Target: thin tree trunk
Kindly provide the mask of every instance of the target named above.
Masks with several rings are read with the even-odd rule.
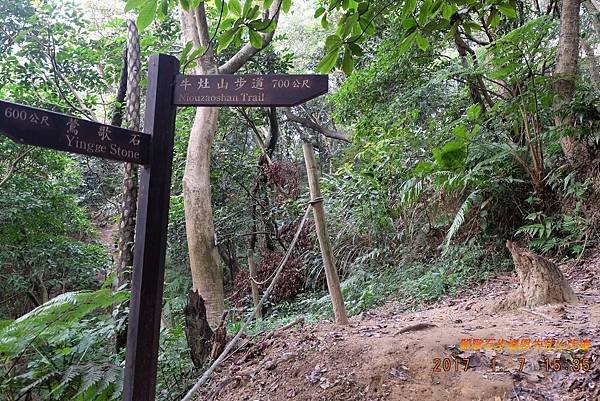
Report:
[[[597,5],[588,0],[582,3],[587,11],[597,35],[600,35],[600,5]]]
[[[205,302],[208,322],[213,328],[219,324],[224,308],[223,274],[215,239],[210,179],[210,153],[212,141],[217,128],[219,109],[202,107],[197,109],[188,145],[183,185],[186,226],[191,272],[194,288],[198,290]],[[195,8],[181,12],[181,22],[185,40],[193,42],[194,48],[206,47],[206,51],[198,60],[197,72],[203,74],[234,73],[245,64],[247,60],[259,51],[249,44],[245,45],[222,66],[218,67],[214,58],[213,45],[209,33],[208,24],[203,1]],[[272,3],[267,17],[271,16],[276,24],[281,0]],[[265,47],[272,39],[274,32],[263,35],[263,42]]]
[[[590,45],[585,39],[581,39],[582,41],[582,46],[586,55],[587,62],[591,80],[593,86],[596,90],[600,90],[600,72],[598,68],[598,61],[593,49]]]
[[[249,275],[251,283],[251,288],[253,303],[255,310],[258,306],[260,301],[260,293],[257,282],[257,275],[256,264],[254,260],[254,248],[249,248],[247,252],[247,257],[249,269]],[[259,308],[256,315],[257,319],[262,319],[262,310]]]
[[[580,10],[581,0],[562,0],[561,8],[559,41],[557,51],[557,62],[554,77],[553,89],[555,98],[554,102],[555,112],[555,124],[557,128],[568,129],[573,125],[573,117],[564,111],[564,107],[570,103],[574,96],[579,55],[580,21]],[[577,162],[580,157],[579,152],[580,147],[573,135],[565,135],[559,140],[564,153],[571,164]]]

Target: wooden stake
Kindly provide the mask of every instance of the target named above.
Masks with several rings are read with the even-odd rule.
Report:
[[[257,283],[256,284],[257,276],[256,265],[254,259],[254,255],[253,250],[249,248],[247,254],[251,286],[253,300],[253,304],[256,309],[259,304],[260,296],[259,289]],[[257,309],[256,318],[262,319],[262,312],[261,308]]]
[[[312,144],[304,143],[303,148],[304,156],[308,178],[310,192],[314,218],[325,270],[328,288],[332,303],[336,323],[342,325],[348,324],[348,320],[344,304],[338,276],[335,264],[332,248],[327,230],[323,201],[320,190],[314,152]]]

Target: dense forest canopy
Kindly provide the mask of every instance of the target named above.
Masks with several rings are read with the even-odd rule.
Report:
[[[157,400],[179,400],[210,363],[191,359],[185,312],[189,289],[198,290],[205,302],[208,322],[216,330],[226,309],[226,331],[235,333],[253,306],[252,287],[263,293],[291,245],[309,199],[302,144],[311,142],[317,153],[327,220],[346,308],[350,317],[392,300],[411,310],[511,270],[510,254],[503,245],[510,238],[537,254],[560,261],[577,259],[598,245],[600,216],[600,61],[600,4],[595,0],[410,0],[385,2],[346,0],[138,0],[118,1],[0,0],[0,99],[131,128],[123,77],[127,77],[128,20],[136,21],[139,32],[141,106],[143,111],[148,56],[162,52],[178,57],[186,74],[281,73],[329,73],[330,94],[294,108],[180,108],[177,117],[158,377]],[[122,216],[134,216],[137,176],[124,164],[20,145],[0,135],[0,395],[6,400],[105,400],[121,398],[131,261],[125,256],[132,246]],[[304,316],[309,322],[333,318],[314,221],[303,226],[275,288],[249,332],[255,334]]]

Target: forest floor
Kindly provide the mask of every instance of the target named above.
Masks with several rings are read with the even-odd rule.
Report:
[[[597,284],[600,277],[600,251],[593,256],[561,267],[579,298],[579,304],[545,306],[530,310],[521,309],[494,313],[493,306],[517,286],[516,276],[499,276],[459,297],[447,298],[414,312],[408,312],[399,303],[391,303],[352,318],[349,326],[341,327],[325,322],[276,330],[248,341],[219,368],[199,399],[227,401],[332,400],[402,401],[407,400],[541,400],[558,401],[577,400],[600,401],[600,288]],[[514,350],[504,345],[502,349],[462,350],[461,339],[532,339],[529,350]],[[544,350],[534,339],[591,339],[588,350]],[[572,372],[577,363],[588,372]],[[560,370],[554,372],[555,358],[559,358]],[[470,367],[464,371],[467,359]]]

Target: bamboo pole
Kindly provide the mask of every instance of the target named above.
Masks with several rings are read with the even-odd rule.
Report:
[[[312,144],[304,143],[303,148],[311,198],[311,203],[313,210],[314,219],[325,271],[328,288],[332,303],[336,323],[340,325],[348,324],[348,319],[345,308],[338,275],[336,268],[332,249],[327,229],[324,210],[323,201],[321,194],[314,152]]]

